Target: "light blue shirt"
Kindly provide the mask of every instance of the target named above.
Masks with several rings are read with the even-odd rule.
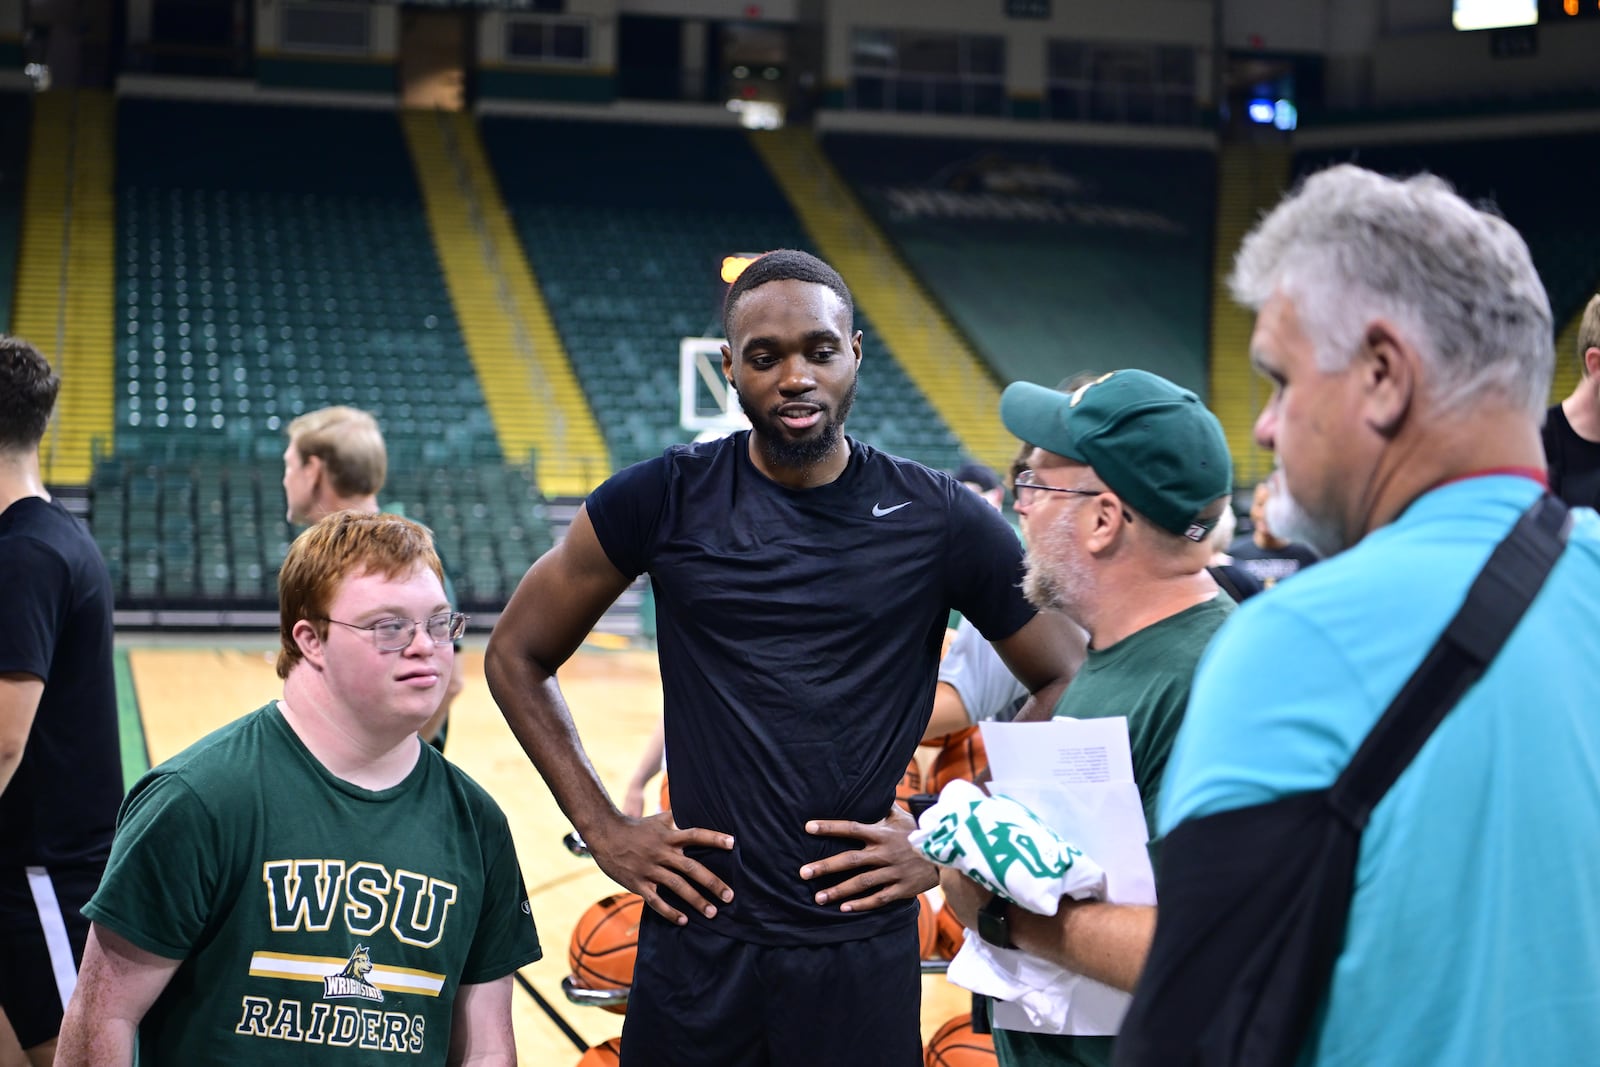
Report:
[[[1362,841],[1349,927],[1321,1022],[1302,1062],[1369,1067],[1443,1065],[1530,1067],[1600,1063],[1600,515],[1579,509],[1566,554],[1488,672],[1452,711],[1377,808]],[[1400,518],[1346,551],[1247,601],[1219,633],[1202,660],[1160,797],[1159,824],[1165,833],[1184,820],[1329,786],[1458,608],[1487,556],[1539,493],[1528,478],[1496,474],[1448,484],[1419,498]]]

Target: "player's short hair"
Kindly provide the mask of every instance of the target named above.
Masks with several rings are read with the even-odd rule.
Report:
[[[0,451],[32,450],[43,438],[60,386],[60,379],[47,359],[27,341],[11,336],[0,336]]]
[[[333,489],[339,495],[346,498],[373,495],[381,491],[386,481],[387,459],[384,438],[373,415],[356,408],[342,405],[323,408],[300,415],[288,424],[286,433],[304,463],[314,457],[321,459]]]
[[[1580,377],[1588,376],[1585,354],[1589,348],[1600,348],[1600,293],[1591,298],[1586,306],[1581,319],[1577,336],[1577,355],[1579,366]]]
[[[300,620],[310,621],[321,640],[327,638],[327,611],[343,580],[365,574],[376,574],[392,580],[407,577],[420,565],[432,571],[443,582],[443,571],[428,528],[394,514],[373,514],[344,510],[330,514],[302,532],[291,545],[278,577],[281,646],[275,663],[278,676],[284,679],[303,657],[292,631]]]
[[[810,253],[792,249],[780,249],[764,253],[749,264],[730,287],[725,299],[723,314],[724,335],[731,342],[731,321],[737,302],[751,290],[772,281],[796,280],[826,286],[840,298],[847,312],[847,331],[853,331],[853,298],[842,278],[832,267]]]

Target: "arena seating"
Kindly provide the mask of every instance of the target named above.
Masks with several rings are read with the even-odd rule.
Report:
[[[405,148],[393,115],[323,109],[263,108],[126,100],[119,116],[119,377],[118,452],[131,457],[190,454],[254,456],[281,452],[281,425],[301,411],[341,401],[369,408],[385,424],[396,461],[463,462],[497,458],[494,437],[439,273]]]
[[[687,436],[678,426],[678,345],[684,336],[721,336],[718,269],[724,255],[810,245],[782,196],[740,132],[734,130],[486,117],[482,134],[520,235],[578,374],[619,466],[650,457]],[[955,439],[891,357],[865,314],[857,314],[865,354],[858,403],[849,423],[854,436],[937,467],[954,467],[960,458]]]
[[[227,461],[203,456],[197,459],[110,459],[98,464],[93,483],[92,527],[119,592],[119,607],[256,607],[275,598],[275,574],[294,532],[285,519],[281,460]],[[488,464],[395,471],[379,502],[431,527],[462,607],[470,611],[498,611],[531,562],[551,546],[550,518],[530,468]]]
[[[911,265],[1004,380],[1026,379],[1049,384],[1075,370],[1137,366],[1156,371],[1204,394],[1206,386],[1206,301],[1216,160],[1210,151],[1015,142],[1008,143],[831,133],[822,141],[828,155]]]
[[[117,449],[94,475],[94,530],[119,579],[120,603],[271,599],[275,572],[291,532],[282,518],[281,461],[286,423],[304,411],[344,402],[372,411],[386,430],[392,474],[382,500],[406,504],[432,525],[471,602],[499,606],[550,533],[539,525],[543,503],[522,472],[505,466],[440,273],[401,131],[393,113],[125,99],[119,112]],[[505,546],[486,550],[480,538],[503,535]]]

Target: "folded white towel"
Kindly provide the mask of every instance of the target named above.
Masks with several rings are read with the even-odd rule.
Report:
[[[992,946],[975,936],[968,936],[948,969],[947,979],[956,985],[990,997],[1002,1003],[996,1009],[996,1023],[1003,1028],[1048,1033],[1087,1035],[1115,1035],[1131,998],[1127,994],[1022,952]]]
[[[1061,897],[1104,899],[1106,875],[1099,865],[1040,821],[1024,804],[1003,795],[989,796],[965,779],[949,782],[934,805],[924,812],[908,840],[927,858],[937,864],[960,871],[993,892],[1036,914],[1055,915]]]

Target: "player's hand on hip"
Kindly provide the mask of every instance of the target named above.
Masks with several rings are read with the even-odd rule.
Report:
[[[845,820],[814,820],[806,823],[806,831],[812,835],[850,838],[862,842],[862,846],[801,867],[799,876],[806,881],[856,870],[861,871],[835,886],[819,891],[814,898],[818,904],[838,903],[842,912],[873,910],[898,900],[912,898],[938,884],[938,869],[911,846],[906,838],[917,825],[909,813],[894,805],[885,819],[869,824]]]
[[[643,819],[621,816],[594,834],[584,835],[595,861],[607,875],[631,891],[639,894],[648,906],[668,920],[681,925],[688,918],[661,896],[660,890],[668,890],[688,906],[710,918],[716,916],[716,902],[727,903],[733,899],[733,891],[709,869],[684,853],[686,847],[705,847],[732,850],[735,840],[728,834],[701,828],[679,829],[668,811]]]

